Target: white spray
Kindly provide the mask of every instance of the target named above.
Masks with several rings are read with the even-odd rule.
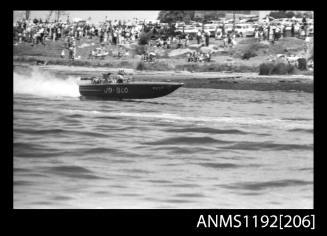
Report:
[[[67,79],[58,78],[51,74],[50,73],[33,68],[31,75],[24,75],[14,72],[14,84],[13,82],[14,90],[13,88],[14,94],[29,94],[33,95],[49,97],[49,96],[54,97],[61,96],[72,97],[76,97],[80,96],[77,82],[78,78],[74,77],[70,77]]]

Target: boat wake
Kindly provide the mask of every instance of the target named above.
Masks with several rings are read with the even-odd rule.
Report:
[[[181,122],[201,124],[210,124],[210,126],[220,125],[224,124],[229,125],[235,124],[247,126],[251,125],[265,127],[271,127],[285,129],[307,129],[312,130],[312,124],[308,124],[307,122],[302,122],[300,121],[296,122],[292,121],[292,122],[279,119],[268,118],[262,119],[250,117],[223,117],[225,116],[218,117],[196,116],[187,116],[178,114],[166,113],[151,112],[146,113],[142,112],[109,112],[93,110],[66,109],[60,109],[55,111],[57,114],[58,112],[62,113],[76,116],[76,115],[103,119],[104,118],[109,118],[116,119],[117,117],[122,118],[129,118],[145,120],[153,120],[158,121],[158,120],[170,123],[177,123]],[[42,110],[46,108],[37,108],[37,110]]]
[[[14,89],[14,94],[28,94],[40,96],[45,97],[63,97],[61,96],[70,97],[78,97],[80,96],[77,82],[78,78],[74,77],[70,77],[67,79],[58,78],[51,74],[46,72],[43,72],[37,69],[33,69],[30,75],[14,72],[14,81],[13,85]]]

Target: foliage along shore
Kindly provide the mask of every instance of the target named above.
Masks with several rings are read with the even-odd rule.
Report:
[[[285,38],[280,40],[273,45],[266,42],[258,42],[252,38],[239,38],[236,47],[228,48],[223,47],[221,40],[212,39],[208,50],[212,51],[212,61],[203,63],[195,62],[187,62],[187,53],[191,51],[202,51],[206,47],[200,47],[193,41],[185,48],[176,49],[174,46],[170,49],[165,49],[135,44],[122,45],[121,47],[114,45],[107,45],[106,47],[110,54],[103,59],[89,59],[89,55],[90,51],[98,47],[98,43],[94,40],[86,39],[80,40],[77,52],[79,59],[71,60],[60,57],[61,52],[65,47],[64,41],[48,42],[44,45],[39,44],[32,46],[28,43],[22,43],[14,46],[14,62],[21,62],[35,64],[79,66],[94,67],[123,68],[135,69],[142,71],[164,71],[168,70],[196,72],[220,72],[224,71],[233,72],[252,72],[261,73],[260,66],[263,64],[268,63],[270,58],[286,52],[295,54],[299,54],[303,49],[305,45],[304,40],[293,38]],[[271,69],[265,70],[279,74],[313,74],[313,71],[300,71],[293,68],[284,69],[279,66],[276,70]],[[142,61],[142,55],[145,51],[152,51],[156,53],[157,59],[152,63]],[[117,57],[119,49],[124,51],[125,55],[121,57]]]

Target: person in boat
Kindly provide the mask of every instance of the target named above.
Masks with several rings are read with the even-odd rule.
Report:
[[[108,72],[110,73],[104,73],[103,76],[104,83],[111,83],[112,82],[111,79],[111,74],[113,73]]]
[[[152,62],[153,62],[156,56],[157,55],[153,52],[150,52],[149,55],[149,61]]]
[[[95,77],[92,78],[92,83],[95,84],[99,84],[100,83],[100,79]]]
[[[124,77],[126,73],[125,74],[124,70],[119,70],[116,78],[118,79],[116,79],[117,83],[123,83],[124,81]]]

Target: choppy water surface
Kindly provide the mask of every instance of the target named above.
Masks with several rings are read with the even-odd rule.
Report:
[[[100,101],[80,100],[75,77],[64,80],[34,76],[23,76],[14,73],[14,208],[313,208],[313,93],[271,91],[271,92],[181,88],[166,97],[148,100],[118,101]]]

